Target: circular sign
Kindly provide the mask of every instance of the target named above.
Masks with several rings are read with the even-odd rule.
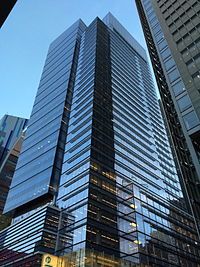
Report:
[[[51,261],[51,259],[48,255],[45,260],[46,263],[50,263]]]

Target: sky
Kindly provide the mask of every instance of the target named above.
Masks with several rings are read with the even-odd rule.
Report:
[[[30,117],[31,112],[48,49],[50,43],[59,35],[78,19],[81,18],[88,26],[92,21],[96,17],[102,18],[110,11],[144,48],[146,47],[137,11],[134,0],[23,0],[18,0],[12,11],[0,30],[0,118],[5,114],[13,115],[28,118]]]

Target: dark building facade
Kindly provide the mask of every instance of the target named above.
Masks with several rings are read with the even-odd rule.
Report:
[[[4,115],[0,122],[0,231],[8,225],[9,220],[10,222],[10,217],[2,214],[6,200],[9,188],[16,166],[20,151],[23,139],[23,131],[27,124],[27,119],[17,117],[9,115]]]
[[[200,21],[199,17],[200,7],[200,2],[195,0],[189,1],[162,1],[136,0],[137,5],[149,51],[157,81],[164,113],[174,147],[180,175],[190,199],[190,205],[199,228],[200,212],[200,122],[200,29]]]
[[[5,212],[14,212],[12,225],[0,233],[0,266],[32,266],[39,267],[43,262],[55,259],[57,266],[190,266],[197,267],[200,260],[200,246],[194,221],[182,192],[176,169],[150,72],[145,51],[117,20],[110,13],[101,21],[98,17],[87,27],[80,19],[51,44],[47,57],[22,150],[5,207]]]
[[[17,1],[18,0],[10,0],[8,1],[1,1],[0,6],[0,28],[1,28],[7,18],[12,10]]]

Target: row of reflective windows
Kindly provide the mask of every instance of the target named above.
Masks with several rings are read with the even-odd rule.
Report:
[[[144,87],[141,81],[140,79],[139,81],[139,75],[137,74],[135,74],[131,77],[126,71],[126,73],[119,68],[122,68],[121,64],[118,63],[118,65],[115,64],[115,61],[113,61],[112,64],[112,71],[111,73],[112,77],[116,77],[114,78],[119,81],[123,81],[123,83],[129,85],[127,89],[129,89],[130,93],[134,95],[138,101],[144,101],[145,97]]]
[[[22,152],[20,155],[17,165],[18,168],[23,165],[24,165],[28,162],[32,161],[35,158],[39,156],[44,153],[45,153],[57,144],[58,140],[59,132],[61,131],[57,131],[47,136],[45,136],[44,139],[40,140],[39,139],[37,144]]]
[[[137,63],[134,61],[136,61],[133,56],[131,57],[132,56],[126,57],[128,56],[123,53],[119,54],[117,50],[116,49],[112,49],[114,50],[111,50],[111,63],[123,73],[126,78],[130,80],[130,79],[134,81],[132,82],[135,82],[135,85],[140,84],[141,84],[138,75],[141,76],[142,72],[140,66],[139,68],[139,63],[137,69],[134,63]],[[146,67],[147,69],[147,64]],[[132,62],[131,60],[132,58]]]
[[[131,159],[130,160],[140,164],[144,166],[148,166],[149,170],[151,167],[153,171],[157,170],[159,167],[159,163],[154,161],[151,161],[146,155],[141,153],[139,154],[137,150],[136,152],[133,146],[132,149],[133,150],[128,150],[127,147],[124,147],[120,144],[115,142],[115,150],[123,154],[123,156],[127,156],[127,159]]]
[[[134,120],[130,121],[128,121],[126,116],[121,116],[121,115],[118,111],[117,113],[114,109],[114,126],[118,125],[119,126],[124,127],[130,134],[132,130],[132,135],[139,138],[139,139],[143,139],[144,142],[147,143],[151,144],[152,142],[153,137],[151,133],[150,135],[150,130],[149,133],[145,131],[144,130],[141,125],[139,127],[139,124],[135,123],[135,121]]]
[[[131,98],[133,101],[130,102],[130,98],[128,101],[127,99],[128,91],[126,95],[126,91],[123,89],[123,93],[121,89],[122,89],[122,87],[116,86],[114,83],[112,92],[113,96],[113,106],[125,112],[122,113],[127,114],[128,117],[130,114],[134,114],[130,117],[132,117],[137,121],[141,123],[144,127],[144,128],[149,129],[149,127],[147,126],[149,123],[149,119],[147,115],[147,111],[143,109],[140,109],[140,106],[137,105],[134,99],[131,95]],[[130,103],[132,102],[132,106]]]
[[[55,105],[65,100],[67,94],[73,93],[66,88],[67,87],[66,80],[65,82],[61,84],[62,85],[55,88],[54,89],[53,91],[51,87],[51,92],[45,97],[38,103],[35,103],[37,104],[33,106],[32,114],[31,115],[31,119],[35,117],[37,118],[38,117],[40,113],[45,115],[46,111],[51,108],[53,104]],[[38,104],[40,105],[37,105]]]
[[[132,149],[138,153],[140,155],[146,155],[146,158],[147,156],[149,160],[155,161],[157,160],[157,156],[156,152],[149,150],[137,141],[136,141],[128,136],[122,135],[117,132],[115,132],[114,137],[115,143],[120,142],[118,143],[124,146],[128,149]]]
[[[143,135],[136,129],[129,126],[123,122],[119,121],[119,119],[115,121],[114,122],[114,131],[121,132],[121,130],[123,131],[125,136],[129,136],[135,140],[136,140],[141,143],[146,147],[148,147],[150,148],[154,146],[154,143],[153,138],[149,139],[146,138],[145,135]]]
[[[44,90],[40,95],[36,95],[36,97],[34,103],[34,112],[38,112],[36,111],[42,107],[40,106],[43,106],[50,102],[51,99],[54,99],[55,96],[58,95],[63,92],[66,91],[66,85],[68,81],[68,78],[66,79],[60,83],[56,84],[55,86],[51,86],[48,90],[48,95]]]
[[[82,25],[82,23],[77,24],[79,25],[74,24],[69,28],[65,31],[59,36],[50,44],[49,51],[50,55],[52,52],[53,54],[55,50],[56,51],[65,44],[65,42],[71,39],[76,35],[79,39],[83,33],[84,29],[85,31],[85,26]]]
[[[26,135],[25,139],[22,146],[23,151],[27,150],[28,149],[38,143],[38,141],[44,139],[44,137],[48,136],[52,133],[59,129],[60,129],[61,121],[61,116],[58,116],[57,118],[53,120],[46,126],[41,128],[37,131],[29,136]]]
[[[113,29],[113,32],[112,30],[110,35],[111,37],[111,48],[112,46],[112,45],[116,45],[120,44],[119,45],[120,50],[121,48],[125,49],[128,53],[133,53],[135,57],[136,56],[139,60],[140,58],[142,62],[146,64],[147,63],[144,59],[135,49],[135,48],[130,45],[115,29]]]
[[[113,72],[112,77],[113,93],[116,92],[116,94],[120,94],[120,96],[123,96],[123,99],[126,100],[126,103],[130,103],[131,107],[134,104],[135,110],[137,106],[139,108],[137,109],[144,113],[147,112],[147,106],[144,100],[139,99],[139,95],[137,98],[136,96],[132,94],[131,89],[134,89],[133,85],[129,84],[126,82],[121,78],[119,80],[118,74],[114,73]],[[129,100],[129,95],[131,95],[132,99],[133,101],[134,99],[134,103],[131,104],[131,103]]]
[[[133,174],[138,175],[138,174],[142,176],[143,181],[144,185],[146,181],[147,186],[149,182],[151,184],[154,186],[154,183],[157,184],[160,179],[159,177],[161,174],[160,170],[155,170],[155,168],[151,169],[149,166],[144,164],[144,162],[143,162],[139,164],[137,162],[133,162],[132,160],[128,158],[126,160],[126,157],[122,155],[118,155],[117,152],[115,156],[116,164],[116,170],[118,170],[117,166],[119,165],[121,166],[120,169],[121,170],[122,168],[125,169]],[[165,188],[163,183],[160,180],[159,185],[160,187]]]
[[[56,147],[55,147],[51,149],[37,158],[33,159],[28,165],[25,165],[16,170],[15,175],[15,179],[14,179],[17,183],[17,185],[21,181],[25,180],[30,177],[36,174],[50,166],[53,165],[56,149]],[[12,183],[12,187],[14,184],[15,183]]]
[[[59,86],[57,85],[65,80],[68,80],[70,76],[71,70],[71,65],[69,68],[65,69],[65,68],[60,72],[59,72],[54,76],[53,77],[53,78],[49,80],[44,84],[40,87],[38,89],[37,95],[38,93],[38,95],[44,91],[49,89],[50,86]]]
[[[42,86],[47,84],[48,82],[52,81],[56,78],[58,74],[64,74],[68,71],[71,70],[72,65],[73,61],[72,62],[73,56],[70,57],[72,58],[69,58],[66,62],[66,60],[61,64],[57,67],[56,67],[50,71],[46,76],[42,75],[42,80],[41,78],[38,91],[38,95],[42,92],[41,90]]]
[[[42,240],[42,232],[41,232],[43,229],[45,217],[47,215],[46,210],[42,209],[42,210],[37,212],[36,215],[33,215],[23,220],[22,223],[18,223],[14,225],[9,228],[9,235],[8,232],[4,241],[4,244],[2,244],[2,250],[1,257],[2,255],[4,260],[3,262],[5,265],[8,261],[10,264],[12,260],[16,260],[17,255],[19,259],[23,256],[21,255],[25,253],[29,254],[34,252],[35,245],[40,241]],[[48,219],[55,218],[54,214],[48,214]],[[33,224],[36,225],[34,230],[33,228]],[[14,250],[16,253],[12,254]],[[7,251],[6,255],[5,251]],[[48,224],[47,227],[48,229]]]
[[[64,93],[58,95],[53,99],[45,106],[41,107],[41,109],[36,112],[34,112],[31,116],[30,120],[29,127],[36,123],[36,122],[41,120],[42,118],[46,119],[48,117],[48,113],[53,115],[54,114],[53,109],[57,109],[58,111],[58,105],[62,106],[62,109],[64,106],[67,93],[69,94],[69,91],[66,90],[66,92],[62,92]],[[72,94],[71,91],[70,93]]]
[[[42,80],[53,71],[55,72],[55,69],[61,69],[62,67],[62,66],[66,65],[70,62],[72,61],[74,53],[75,47],[74,47],[70,49],[72,50],[65,49],[62,54],[61,54],[59,58],[57,58],[47,65],[47,66],[45,65],[43,70],[40,82],[40,84],[42,84]]]
[[[50,62],[56,58],[68,47],[68,51],[75,46],[75,43],[78,38],[79,40],[79,37],[75,34],[76,35],[72,35],[74,36],[68,39],[69,38],[67,38],[64,43],[60,43],[58,48],[57,46],[57,48],[52,50],[51,48],[49,49],[45,63],[46,67],[47,66],[49,62]]]
[[[133,124],[133,128],[135,126],[139,129],[140,129],[143,134],[145,134],[145,136],[150,138],[152,137],[151,128],[149,122],[149,120],[146,120],[146,124],[144,124],[144,120],[140,121],[136,115],[135,117],[135,113],[134,109],[129,109],[129,113],[127,110],[127,109],[122,108],[122,106],[117,103],[119,103],[114,97],[113,102],[113,114],[116,114],[119,119],[121,120],[125,120],[125,124],[126,123],[129,125]],[[124,108],[123,101],[122,103],[122,104]],[[132,112],[133,110],[133,113],[130,113],[130,111]],[[132,114],[134,115],[129,115]]]
[[[79,138],[75,138],[77,137],[76,133],[73,137],[72,135],[72,139],[67,138],[67,142],[65,148],[65,152],[67,152],[64,156],[64,160],[62,161],[66,161],[70,156],[71,158],[70,153],[74,152],[79,146],[80,145],[82,145],[88,138],[89,135],[91,139],[91,137],[92,131],[91,126],[86,128],[81,132],[82,135],[78,134]]]
[[[62,116],[64,108],[64,103],[61,104],[63,105],[59,105],[48,114],[43,117],[35,122],[35,123],[29,126],[27,130],[26,135],[30,138],[33,134],[37,132],[42,128],[46,128],[48,129],[50,124],[55,120],[58,121],[57,117],[58,118],[62,119]]]
[[[49,191],[49,186],[52,169],[53,168],[48,168],[48,169],[44,171],[45,176],[41,179],[41,174],[42,176],[43,172],[39,172],[41,173],[35,175],[29,179],[23,181],[19,181],[19,185],[10,188],[6,204],[6,210],[9,209],[13,209],[17,207],[46,193]],[[30,193],[30,190],[30,186],[32,186],[32,189]]]

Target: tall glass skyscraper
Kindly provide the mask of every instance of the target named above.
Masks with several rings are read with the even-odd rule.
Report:
[[[147,0],[136,0],[137,5],[154,70],[160,92],[163,109],[171,137],[177,160],[179,171],[189,196],[191,207],[200,231],[200,37],[200,21],[199,17],[200,11],[200,2],[196,0],[186,1],[182,0],[176,1],[167,1],[161,0],[157,1]]]
[[[183,196],[154,88],[145,51],[117,20],[110,13],[101,21],[98,17],[87,27],[80,19],[52,43],[48,53],[20,158],[6,204],[5,212],[14,211],[13,224],[0,234],[0,256],[1,266],[42,266],[50,265],[58,266],[198,266],[200,252],[200,248],[193,218],[187,204],[187,199]]]

